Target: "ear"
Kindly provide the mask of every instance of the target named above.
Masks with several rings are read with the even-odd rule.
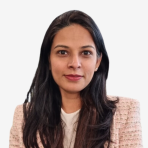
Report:
[[[97,58],[95,69],[95,71],[97,71],[100,65],[102,58],[102,52],[101,55],[98,57]]]

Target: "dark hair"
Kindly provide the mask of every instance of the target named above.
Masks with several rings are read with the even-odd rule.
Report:
[[[63,148],[63,132],[60,114],[61,112],[61,96],[60,91],[58,86],[55,82],[49,69],[49,63],[48,58],[50,54],[51,47],[54,37],[59,30],[63,28],[72,24],[78,24],[82,26],[87,29],[90,33],[93,39],[97,49],[97,53],[99,56],[102,52],[102,60],[100,65],[98,69],[95,73],[91,81],[88,86],[83,89],[80,93],[83,103],[82,107],[80,111],[77,129],[75,143],[74,148],[103,148],[105,143],[107,142],[108,148],[111,142],[111,135],[110,130],[112,123],[117,101],[112,101],[107,97],[106,92],[106,80],[108,76],[109,65],[109,61],[102,36],[97,26],[91,17],[81,11],[73,10],[64,13],[53,20],[46,33],[42,44],[39,62],[34,78],[26,99],[23,106],[24,115],[23,136],[23,141],[26,148],[39,148],[37,141],[38,135],[44,148]],[[28,103],[29,97],[31,102]]]

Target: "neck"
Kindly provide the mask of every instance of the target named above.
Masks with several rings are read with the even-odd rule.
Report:
[[[81,98],[80,99],[80,94],[79,93],[75,93],[61,92],[62,98],[62,109],[67,113],[72,113],[80,109],[82,105]]]

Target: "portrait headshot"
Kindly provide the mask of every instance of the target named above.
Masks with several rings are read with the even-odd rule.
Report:
[[[5,69],[6,73],[2,75],[2,84],[4,89],[2,96],[6,98],[2,104],[6,104],[1,109],[2,119],[6,122],[2,126],[2,132],[6,131],[4,127],[7,127],[7,134],[4,139],[5,147],[14,148],[141,148],[146,147],[145,134],[147,133],[146,124],[148,123],[146,117],[146,84],[148,84],[146,63],[148,62],[146,55],[146,38],[145,34],[148,30],[145,30],[147,25],[143,23],[143,30],[141,23],[145,21],[146,12],[145,5],[137,2],[132,8],[132,3],[116,3],[103,3],[96,2],[98,7],[91,8],[92,4],[87,3],[87,10],[81,2],[79,7],[73,2],[67,4],[71,7],[65,7],[58,10],[47,8],[50,3],[44,4],[38,2],[35,8],[33,7],[34,3],[29,4],[27,3],[18,3],[18,7],[12,12],[15,18],[11,17],[8,30],[3,37],[7,50],[10,46],[12,49],[4,52],[8,55],[5,61]],[[137,7],[140,7],[141,12],[137,13]],[[3,113],[6,108],[9,115]],[[53,3],[50,7],[54,7],[57,3]],[[64,3],[58,2],[60,6]],[[110,6],[114,6],[114,11]]]

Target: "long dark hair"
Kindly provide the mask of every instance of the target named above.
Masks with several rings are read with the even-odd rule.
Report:
[[[31,86],[27,94],[27,97],[24,103],[23,108],[24,114],[23,135],[23,141],[26,148],[39,148],[37,140],[38,135],[44,148],[63,148],[63,132],[60,114],[61,112],[61,96],[60,91],[58,86],[55,82],[49,69],[49,63],[48,58],[50,54],[51,47],[54,37],[59,30],[63,28],[72,24],[78,24],[82,26],[87,29],[90,33],[93,39],[97,49],[97,53],[99,56],[102,52],[102,60],[100,65],[98,69],[95,73],[89,85],[80,92],[83,104],[80,111],[77,129],[75,143],[74,148],[103,148],[106,142],[109,148],[111,141],[111,135],[110,130],[112,123],[117,101],[112,101],[107,97],[106,92],[106,80],[108,76],[109,65],[109,61],[102,36],[97,26],[91,17],[81,11],[73,10],[64,13],[53,20],[46,33],[42,43],[40,57],[38,66]]]

